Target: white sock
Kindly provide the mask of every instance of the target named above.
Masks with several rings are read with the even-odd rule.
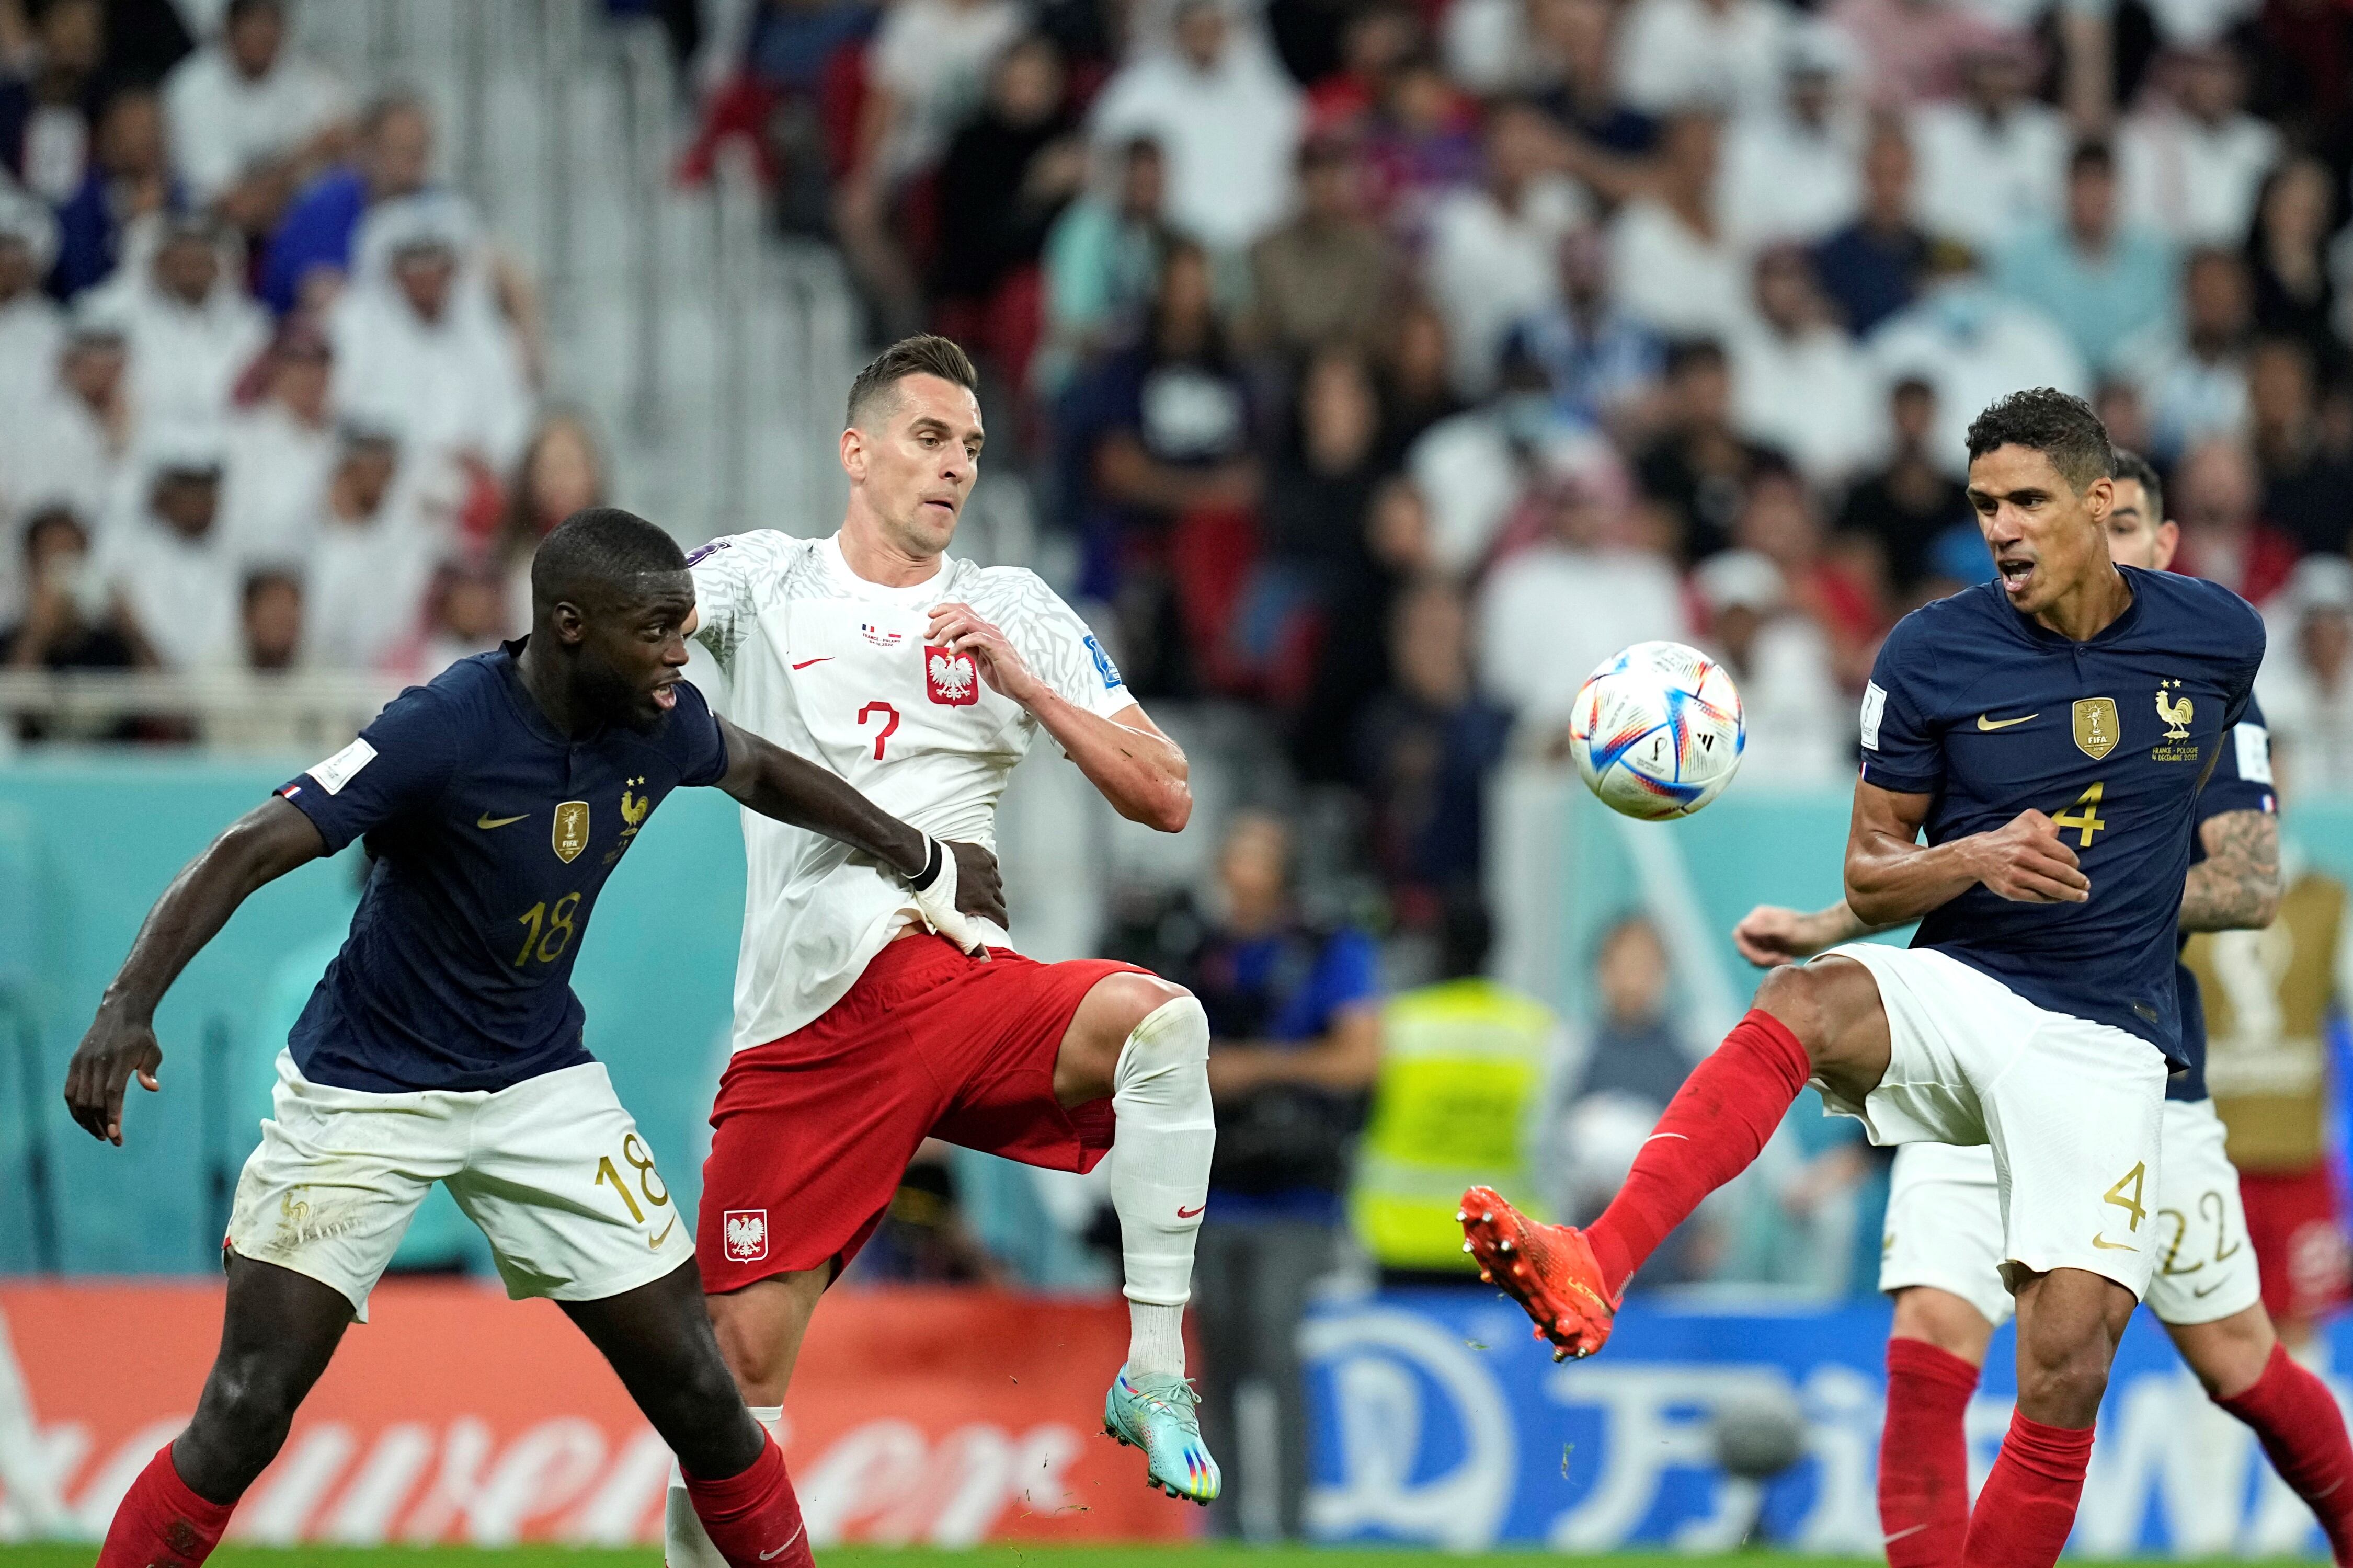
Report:
[[[1164,1005],[1146,1016],[1127,1038],[1115,1067],[1113,1101],[1116,1125],[1110,1188],[1122,1231],[1125,1295],[1131,1305],[1131,1341],[1128,1363],[1134,1370],[1183,1375],[1186,1366],[1181,1319],[1189,1292],[1196,1239],[1205,1205],[1216,1132],[1207,1075],[1208,1023],[1199,1002],[1188,995]]]
[[[726,1561],[710,1540],[692,1507],[680,1466],[674,1456],[666,1497],[664,1532],[664,1562],[667,1568],[727,1568]],[[750,1407],[750,1412],[778,1444],[782,1445],[783,1407]]]

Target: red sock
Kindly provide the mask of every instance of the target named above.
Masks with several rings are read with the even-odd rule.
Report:
[[[2094,1441],[2094,1428],[2070,1429],[2048,1426],[2016,1414],[1970,1519],[1963,1561],[1970,1568],[2052,1568],[2073,1527]]]
[[[2334,1557],[2340,1565],[2353,1563],[2353,1449],[2340,1408],[2322,1380],[2290,1358],[2284,1347],[2275,1344],[2260,1379],[2243,1394],[2216,1402],[2254,1431],[2277,1474],[2312,1508],[2330,1542]]]
[[[771,1439],[765,1442],[760,1457],[740,1475],[714,1481],[684,1476],[690,1500],[712,1544],[733,1568],[814,1568],[814,1558],[780,1447]]]
[[[1625,1280],[1701,1202],[1753,1162],[1808,1080],[1811,1069],[1805,1048],[1783,1023],[1760,1010],[1750,1010],[1714,1053],[1697,1064],[1664,1111],[1651,1137],[1643,1144],[1620,1193],[1586,1233],[1612,1296],[1621,1291]]]
[[[192,1568],[205,1562],[225,1532],[235,1505],[210,1502],[190,1490],[174,1469],[168,1443],[137,1477],[116,1510],[97,1561],[98,1568]]]
[[[1888,1384],[1878,1480],[1880,1514],[1890,1568],[1959,1568],[1969,1521],[1965,1416],[1978,1380],[1978,1369],[1968,1362],[1924,1341],[1891,1337],[1886,1349]]]

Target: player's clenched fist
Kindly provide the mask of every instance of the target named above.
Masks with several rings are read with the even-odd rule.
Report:
[[[1027,707],[1043,687],[1003,633],[965,604],[949,601],[931,610],[927,641],[954,652],[971,652],[987,684],[1004,696]]]
[[[1972,863],[1981,883],[2004,900],[2032,902],[2082,902],[2088,900],[2090,885],[2075,852],[2064,844],[2059,828],[2040,810],[2028,809],[1997,830],[1976,836]]]
[[[122,1112],[127,1083],[135,1075],[142,1088],[152,1092],[160,1088],[155,1073],[164,1057],[151,1024],[118,1019],[102,1010],[70,1059],[64,1093],[74,1121],[95,1137],[121,1146]]]
[[[1760,967],[1772,967],[1811,956],[1827,944],[1814,940],[1814,918],[1794,909],[1763,904],[1752,910],[1736,924],[1732,936],[1741,957]]]

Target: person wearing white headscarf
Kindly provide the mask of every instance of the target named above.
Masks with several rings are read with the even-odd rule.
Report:
[[[141,420],[216,421],[226,416],[236,383],[269,340],[269,317],[238,286],[238,258],[235,249],[210,218],[174,214],[154,228],[151,244],[134,242],[132,256],[101,290],[111,297],[123,326],[131,354],[132,395]]]
[[[66,336],[61,313],[38,285],[54,262],[58,243],[57,224],[46,205],[16,186],[0,172],[0,425],[22,418],[52,381]]]

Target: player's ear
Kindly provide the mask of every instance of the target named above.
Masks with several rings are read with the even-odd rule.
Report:
[[[863,481],[866,468],[865,434],[853,425],[845,428],[839,439],[839,461],[844,470],[853,481]]]
[[[577,647],[586,637],[586,619],[578,605],[569,601],[559,601],[551,611],[551,624],[558,641],[565,647]]]

